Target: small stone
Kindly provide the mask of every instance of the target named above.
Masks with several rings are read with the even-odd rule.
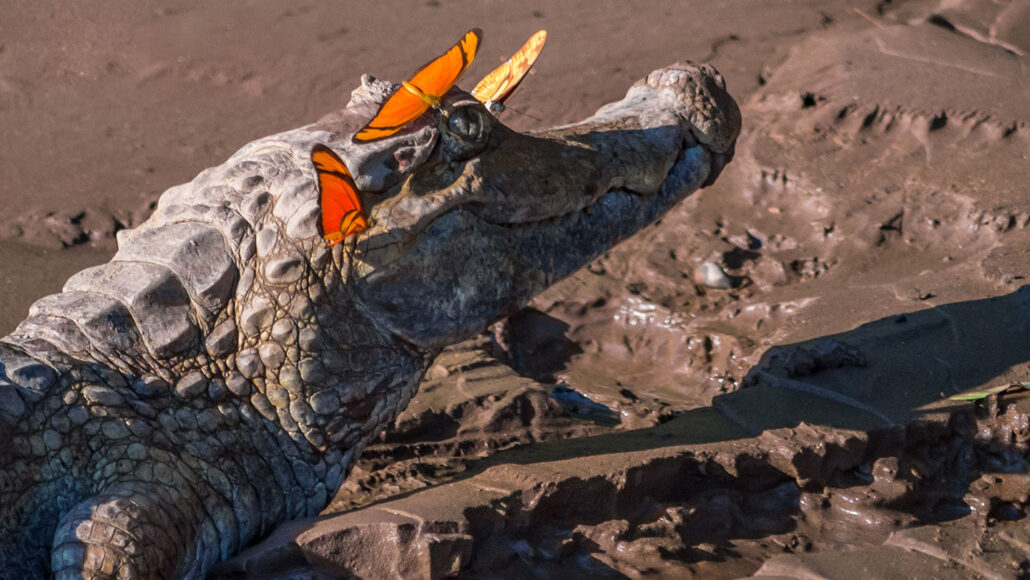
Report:
[[[706,287],[714,289],[727,289],[731,288],[733,284],[731,278],[717,265],[711,262],[704,262],[697,267],[694,272],[694,281]]]
[[[430,379],[435,380],[440,380],[445,378],[449,376],[450,372],[446,365],[438,363],[431,367],[427,374]]]
[[[183,399],[188,400],[193,398],[206,390],[208,386],[207,380],[202,373],[196,371],[188,374],[184,377],[176,384],[175,391],[178,396]]]
[[[236,359],[237,368],[244,377],[252,379],[264,373],[264,368],[259,355],[256,349],[248,349],[240,352]]]
[[[259,348],[259,354],[261,359],[264,364],[265,368],[272,369],[276,369],[280,368],[285,359],[285,352],[281,346],[275,343],[264,343]]]
[[[341,403],[338,395],[334,390],[328,389],[315,394],[309,399],[312,409],[317,413],[321,415],[331,415],[339,411]]]

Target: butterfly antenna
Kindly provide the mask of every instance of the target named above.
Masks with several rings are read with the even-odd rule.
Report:
[[[539,122],[543,122],[543,120],[522,110],[516,109],[512,107],[506,107],[505,110],[514,112],[525,116],[535,120]]]

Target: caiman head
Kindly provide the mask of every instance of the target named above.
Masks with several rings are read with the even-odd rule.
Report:
[[[487,324],[518,309],[539,292],[655,220],[692,191],[711,183],[732,156],[741,114],[715,68],[687,62],[657,70],[631,87],[624,99],[605,106],[583,122],[525,135],[507,128],[477,101],[460,89],[452,89],[441,104],[392,138],[370,143],[352,143],[352,135],[366,123],[394,86],[366,76],[346,109],[316,124],[334,134],[330,144],[348,164],[366,202],[372,227],[348,242],[351,255],[349,282],[358,306],[392,333],[423,349],[435,350],[482,330]]]

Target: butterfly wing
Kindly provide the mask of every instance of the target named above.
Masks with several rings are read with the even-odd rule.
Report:
[[[426,93],[438,98],[443,96],[457,81],[474,60],[481,40],[481,31],[477,28],[468,31],[458,42],[442,55],[418,70],[409,82]]]
[[[361,232],[369,227],[361,199],[349,171],[341,159],[331,149],[319,143],[312,150],[311,158],[317,174],[319,186],[323,237],[328,241],[330,246],[335,245],[347,237]]]
[[[358,141],[371,141],[384,138],[394,134],[426,111],[429,106],[419,96],[403,88],[394,92],[382,106],[366,126],[356,133],[353,140]]]
[[[484,103],[503,103],[514,91],[525,77],[537,59],[545,44],[547,35],[545,30],[540,30],[529,38],[525,44],[507,61],[482,79],[474,88],[472,94],[476,99]]]
[[[431,61],[418,70],[409,82],[429,97],[437,100],[445,94],[457,81],[474,59],[481,41],[481,30],[472,28],[458,42],[442,55]],[[354,135],[354,141],[370,141],[387,137],[394,134],[426,111],[430,105],[412,91],[401,89],[391,95],[368,124]]]

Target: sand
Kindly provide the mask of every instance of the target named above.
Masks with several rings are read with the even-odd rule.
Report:
[[[541,27],[549,30],[548,47],[501,120],[521,131],[582,119],[650,70],[683,59],[711,62],[722,72],[745,117],[736,157],[714,186],[694,195],[665,218],[549,291],[500,328],[445,352],[396,426],[372,447],[321,519],[297,523],[216,573],[226,577],[296,574],[440,576],[459,570],[469,577],[726,577],[819,574],[831,578],[988,575],[1016,578],[1030,567],[1025,536],[1028,401],[1012,395],[979,407],[945,398],[962,390],[1026,381],[1030,359],[1030,303],[1025,289],[1030,241],[1030,5],[1024,2],[937,1],[835,2],[759,0],[729,3],[662,0],[574,2],[452,0],[315,3],[186,0],[161,6],[126,3],[6,2],[0,14],[0,193],[7,209],[0,217],[0,330],[11,331],[35,299],[58,290],[69,275],[113,255],[115,231],[141,222],[162,190],[190,179],[252,139],[307,123],[343,105],[363,72],[399,81],[473,25],[484,29],[484,46],[466,78],[478,79]],[[731,288],[705,287],[698,268],[724,272]],[[354,538],[376,539],[375,553]]]

